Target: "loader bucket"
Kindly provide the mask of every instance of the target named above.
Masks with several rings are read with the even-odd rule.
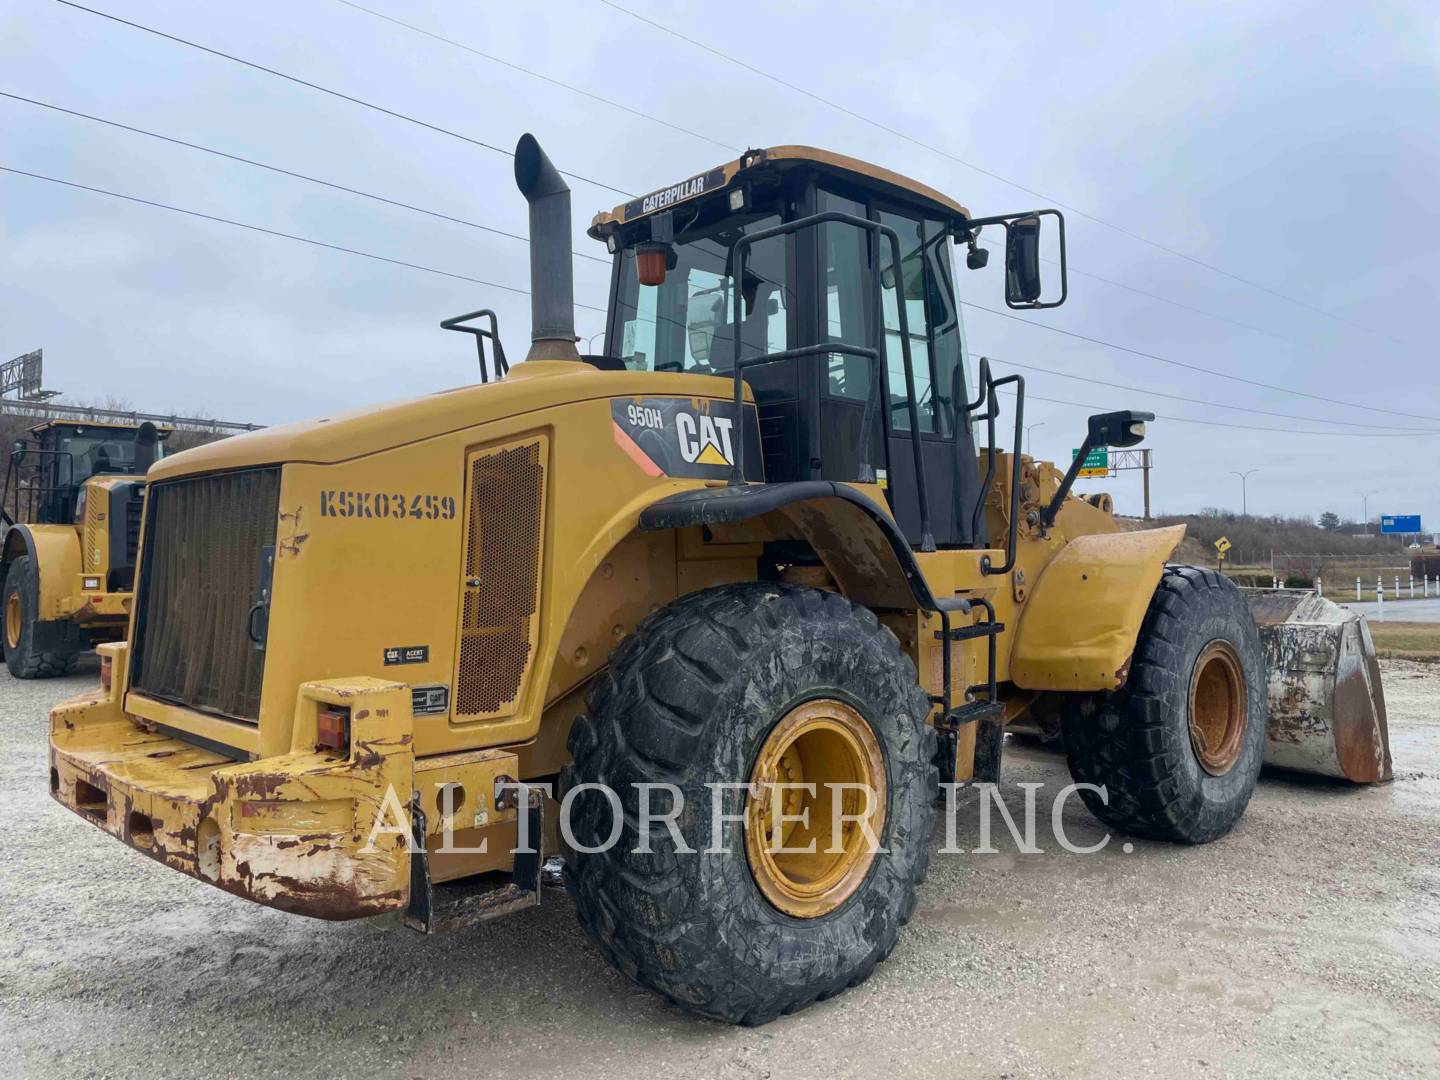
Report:
[[[1264,590],[1246,593],[1267,654],[1269,714],[1263,760],[1265,764],[1364,783],[1387,781],[1393,777],[1385,703],[1373,642],[1364,617],[1312,593]]]

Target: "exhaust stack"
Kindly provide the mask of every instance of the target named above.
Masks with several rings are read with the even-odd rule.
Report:
[[[153,423],[146,421],[140,425],[137,434],[135,452],[135,472],[140,475],[144,475],[155,462],[157,458],[159,437],[157,428]]]
[[[530,270],[532,314],[532,344],[526,360],[579,360],[574,325],[570,190],[533,135],[526,133],[516,145],[514,168],[517,186],[529,204]]]

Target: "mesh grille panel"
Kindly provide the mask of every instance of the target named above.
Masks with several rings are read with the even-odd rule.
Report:
[[[149,509],[139,590],[132,687],[156,698],[253,722],[258,719],[264,653],[253,646],[246,624],[261,573],[263,547],[274,545],[279,492],[280,469],[263,469],[150,485],[148,492]]]
[[[88,570],[98,569],[101,564],[100,540],[102,533],[102,526],[99,519],[108,501],[108,492],[102,488],[93,488],[87,492],[83,529],[83,569]]]
[[[144,489],[140,488],[137,492],[128,499],[126,505],[126,527],[125,531],[126,541],[125,564],[133,566],[138,550],[141,521],[144,505],[143,494],[138,493]]]
[[[545,443],[541,439],[484,453],[474,459],[471,470],[465,560],[466,587],[463,598],[456,677],[455,714],[468,717],[499,713],[517,699],[535,647],[545,475]]]

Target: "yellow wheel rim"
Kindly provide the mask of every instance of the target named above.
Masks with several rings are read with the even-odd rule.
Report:
[[[1217,640],[1207,645],[1198,658],[1193,671],[1189,695],[1189,725],[1192,747],[1201,766],[1212,775],[1223,775],[1234,766],[1240,754],[1248,713],[1248,694],[1242,666],[1234,649],[1226,642]]]
[[[5,605],[5,617],[6,639],[7,648],[13,650],[19,646],[23,627],[23,614],[22,599],[20,594],[17,590],[7,597]]]
[[[750,777],[751,789],[746,808],[746,853],[752,875],[763,894],[777,909],[797,918],[816,918],[836,909],[855,892],[870,870],[885,823],[887,796],[883,757],[876,737],[863,717],[849,705],[833,699],[817,699],[796,707],[780,720],[761,747]]]

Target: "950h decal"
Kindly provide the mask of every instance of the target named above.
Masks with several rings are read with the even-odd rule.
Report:
[[[664,398],[622,398],[611,401],[615,443],[648,475],[682,478],[728,479],[742,437],[733,401],[668,397]],[[744,460],[746,480],[764,479],[755,409],[747,405],[743,410],[745,447]]]
[[[320,517],[423,520],[450,520],[456,516],[457,501],[454,496],[445,495],[339,490],[321,490],[320,495]]]

